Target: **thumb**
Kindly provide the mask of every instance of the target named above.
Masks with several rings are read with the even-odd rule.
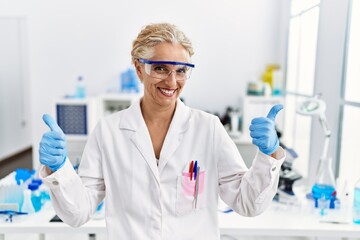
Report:
[[[276,115],[277,115],[279,111],[283,109],[283,105],[281,104],[276,104],[278,105],[274,105],[270,110],[267,116],[267,118],[271,119],[271,120],[275,121]]]
[[[56,122],[50,115],[46,114],[44,114],[42,118],[45,123],[51,130],[52,131],[59,132],[63,133],[62,129],[60,128]]]

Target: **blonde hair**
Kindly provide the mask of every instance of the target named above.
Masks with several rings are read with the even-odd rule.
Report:
[[[190,57],[194,54],[191,42],[185,35],[182,31],[181,31],[174,25],[167,23],[159,23],[157,24],[150,24],[144,27],[133,42],[132,47],[131,56],[132,54],[132,62],[140,58],[147,59],[151,58],[153,53],[152,51],[154,46],[158,44],[163,42],[174,43],[178,43],[182,45],[188,53],[189,53]]]

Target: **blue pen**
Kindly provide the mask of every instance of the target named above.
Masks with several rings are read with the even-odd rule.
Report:
[[[194,180],[196,180],[197,174],[197,161],[195,161],[194,168]]]

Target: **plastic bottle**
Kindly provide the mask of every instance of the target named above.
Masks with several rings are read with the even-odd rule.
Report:
[[[318,208],[319,206],[319,199],[322,199],[323,204],[325,200],[326,202],[327,200],[328,206],[326,206],[322,205],[322,209],[323,207],[330,208],[334,208],[335,204],[336,196],[335,184],[334,175],[331,168],[331,158],[327,158],[329,159],[321,159],[318,166],[315,183],[313,187],[312,186],[312,191],[313,197],[315,201],[315,207]]]
[[[138,93],[139,91],[139,84],[140,84],[136,74],[135,70],[131,68],[128,68],[126,71],[122,72],[120,76],[120,80],[121,92],[128,93]]]
[[[274,87],[274,78],[273,74],[275,70],[279,70],[280,68],[281,67],[277,64],[271,64],[267,65],[266,69],[263,74],[262,77],[262,79],[264,83],[268,83],[270,87],[270,96]]]
[[[41,195],[39,189],[39,185],[35,183],[31,183],[28,185],[28,189],[31,190],[31,201],[34,208],[35,212],[37,212],[41,210],[42,204]]]
[[[275,69],[273,72],[273,90],[272,94],[275,96],[282,96],[283,94],[284,82],[283,77],[283,72],[279,69]]]
[[[46,185],[42,184],[43,183],[41,179],[39,179],[37,178],[32,180],[32,183],[35,183],[40,187],[38,188],[40,193],[41,199],[41,204],[43,207],[45,203],[50,200],[50,196],[48,188]]]
[[[351,218],[351,197],[348,181],[346,180],[343,185],[342,191],[340,192],[340,196],[338,193],[339,199],[339,201],[337,201],[338,206],[337,204],[336,208],[340,210],[339,218],[344,222],[348,222]],[[340,185],[338,181],[337,187],[341,187],[341,183],[340,181]],[[340,200],[340,205],[339,203]]]
[[[76,91],[76,98],[81,98],[81,99],[86,97],[86,91],[84,81],[82,76],[79,76],[77,80]]]
[[[360,224],[360,177],[355,184],[354,193],[353,213],[353,222],[357,224]]]
[[[42,205],[43,205],[48,201],[50,201],[50,194],[47,186],[43,184],[39,186],[39,189],[41,197]]]
[[[27,189],[25,189],[24,192],[24,199],[21,209],[22,212],[27,212],[25,213],[31,214],[35,213],[35,210],[32,203],[31,198],[31,190]]]

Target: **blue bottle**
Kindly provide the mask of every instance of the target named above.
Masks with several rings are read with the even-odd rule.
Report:
[[[128,68],[127,70],[121,73],[120,78],[120,84],[121,88],[120,91],[124,93],[139,93],[139,80],[137,77],[135,70],[131,68]]]
[[[35,178],[33,180],[32,178],[32,183],[34,183],[38,185],[39,186],[38,189],[40,193],[42,206],[46,203],[45,202],[50,200],[50,196],[49,191],[47,187],[47,186],[44,185],[41,179]]]
[[[82,76],[79,76],[77,80],[76,91],[76,98],[78,98],[82,99],[86,97],[86,93],[85,84]]]
[[[37,212],[41,210],[42,204],[41,195],[39,189],[39,185],[35,183],[31,183],[28,185],[28,189],[31,190],[31,201],[33,205],[35,212]]]
[[[353,222],[356,224],[360,224],[360,180],[359,178],[355,184],[354,193],[353,213]]]

